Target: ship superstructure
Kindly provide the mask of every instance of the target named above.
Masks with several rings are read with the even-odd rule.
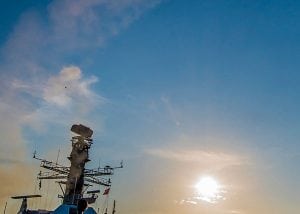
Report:
[[[105,186],[106,188],[104,195],[109,193],[111,182],[110,176],[114,174],[114,170],[118,168],[123,168],[123,163],[121,162],[120,166],[115,167],[107,166],[94,169],[86,169],[85,164],[89,161],[89,150],[93,143],[92,134],[93,136],[93,130],[81,124],[76,124],[71,127],[71,131],[77,135],[71,138],[72,146],[72,150],[68,158],[71,164],[70,166],[64,166],[58,163],[39,158],[35,155],[32,157],[40,161],[40,167],[47,170],[38,172],[39,186],[40,188],[42,180],[51,179],[56,180],[60,187],[63,193],[58,196],[62,199],[62,204],[53,211],[39,210],[31,210],[27,209],[27,198],[36,197],[40,197],[40,195],[14,196],[15,199],[24,199],[18,214],[51,214],[61,214],[59,213],[69,214],[78,213],[79,205],[83,202],[87,202],[87,204],[93,204],[96,200],[101,189],[96,189],[88,191],[88,188],[97,185]],[[89,207],[83,212],[86,214],[98,213],[93,208]]]

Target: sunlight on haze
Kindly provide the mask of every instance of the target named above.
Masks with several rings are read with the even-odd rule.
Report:
[[[196,198],[203,201],[210,203],[216,203],[221,199],[223,199],[223,196],[220,194],[222,193],[221,186],[218,182],[217,180],[212,177],[208,176],[204,177],[202,177],[199,182],[195,185],[196,192],[197,194]]]

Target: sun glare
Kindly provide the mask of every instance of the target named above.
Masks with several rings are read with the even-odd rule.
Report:
[[[195,186],[196,191],[197,195],[197,198],[203,201],[205,201],[209,203],[216,203],[218,199],[222,198],[221,193],[221,188],[219,184],[214,178],[210,177],[204,177],[200,179],[200,180]]]

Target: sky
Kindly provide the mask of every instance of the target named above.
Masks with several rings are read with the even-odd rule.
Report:
[[[116,199],[118,212],[125,214],[194,214],[198,213],[215,214],[282,214],[299,212],[300,176],[298,165],[300,158],[300,118],[299,114],[300,102],[300,50],[299,1],[259,0],[248,1],[230,0],[205,0],[195,1],[165,0],[122,0],[118,1],[98,0],[28,0],[24,1],[2,1],[0,11],[2,15],[0,33],[0,177],[5,186],[0,190],[0,209],[4,209],[7,201],[9,213],[15,213],[20,202],[8,198],[13,195],[43,193],[44,199],[28,203],[33,207],[53,209],[58,205],[57,193],[58,187],[44,181],[41,192],[37,188],[36,175],[40,169],[37,161],[32,160],[32,153],[36,150],[39,157],[56,160],[58,149],[60,162],[68,164],[66,157],[70,152],[71,124],[85,124],[94,130],[94,143],[90,151],[91,161],[86,167],[117,165],[124,160],[124,169],[116,171],[112,179],[111,199]],[[204,194],[201,181],[206,178],[213,180],[217,191]],[[103,206],[100,202],[94,207]]]

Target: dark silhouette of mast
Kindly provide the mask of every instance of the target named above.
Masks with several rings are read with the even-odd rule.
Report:
[[[84,177],[85,163],[89,161],[88,156],[88,151],[92,143],[91,137],[93,133],[91,129],[80,124],[81,125],[74,125],[71,127],[71,131],[79,135],[72,137],[72,150],[69,159],[71,163],[69,174],[67,179],[65,193],[63,203],[66,204],[77,204],[77,201],[81,198],[84,181]]]
[[[27,210],[27,198],[41,197],[41,195],[34,195],[14,196],[13,199],[23,199],[18,214],[45,213],[43,214],[58,213],[74,213],[74,207],[80,208],[80,204],[91,204],[95,202],[101,189],[95,189],[88,191],[86,190],[94,185],[109,187],[111,186],[111,181],[110,176],[114,174],[115,169],[123,168],[123,162],[120,163],[120,166],[112,167],[108,165],[104,167],[99,167],[95,169],[86,169],[85,164],[89,161],[89,150],[93,142],[92,138],[93,130],[83,125],[79,124],[79,125],[76,124],[71,127],[71,131],[77,135],[71,138],[72,146],[72,150],[69,158],[71,165],[69,166],[64,166],[58,163],[58,154],[56,162],[49,161],[45,159],[38,158],[35,151],[32,157],[40,161],[40,167],[45,169],[48,171],[40,171],[37,178],[40,180],[39,185],[40,190],[42,186],[42,180],[49,179],[57,180],[62,192],[62,195],[58,195],[58,197],[63,199],[63,203],[53,211],[41,210]],[[115,201],[114,203],[113,214],[115,213]],[[65,188],[61,187],[66,184]],[[89,209],[94,210],[90,207]],[[6,206],[4,211],[6,211]]]
[[[119,168],[123,168],[123,162],[120,163],[120,166],[114,167],[108,166],[102,167],[104,168],[99,167],[95,169],[86,169],[85,164],[89,161],[89,150],[93,142],[92,138],[93,130],[81,124],[76,124],[71,127],[71,131],[77,135],[73,136],[71,140],[72,144],[72,149],[69,159],[72,166],[68,167],[58,164],[58,159],[54,164],[54,162],[43,159],[38,158],[35,151],[33,158],[41,161],[40,167],[45,169],[49,171],[43,172],[41,170],[37,177],[40,181],[39,187],[41,188],[41,180],[47,179],[51,179],[58,180],[57,183],[59,184],[63,194],[58,196],[63,199],[63,204],[76,205],[80,199],[84,199],[90,204],[95,202],[98,196],[97,195],[100,191],[98,190],[86,191],[89,186],[90,188],[94,184],[109,187],[111,186],[111,181],[109,177],[114,174],[114,170]],[[84,196],[84,193],[88,194],[88,196]],[[61,187],[66,184],[65,188]]]

